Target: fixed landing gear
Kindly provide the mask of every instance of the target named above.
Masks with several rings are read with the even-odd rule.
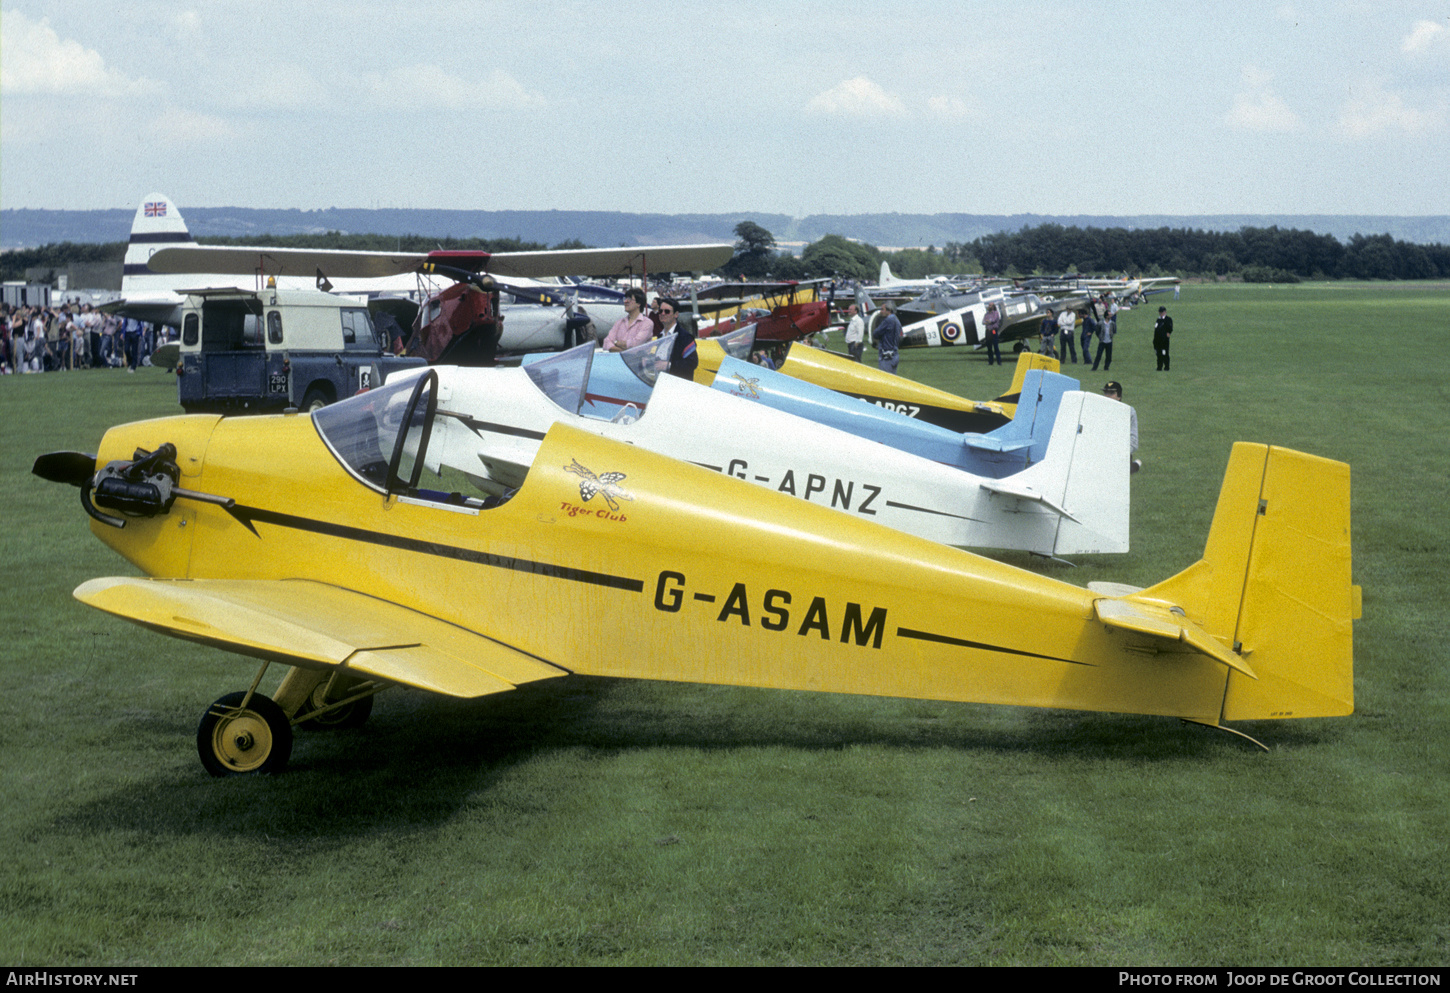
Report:
[[[295,726],[323,729],[359,728],[371,714],[374,696],[388,684],[322,670],[292,669],[279,685],[274,700],[256,691],[269,664],[264,663],[248,691],[228,694],[215,701],[203,715],[197,731],[197,748],[202,765],[213,776],[278,773],[286,767],[292,751]]]
[[[279,772],[284,768],[291,754],[293,738],[291,723],[280,707],[266,696],[255,693],[235,692],[219,698],[205,712],[197,731],[198,752],[203,765],[212,776]]]

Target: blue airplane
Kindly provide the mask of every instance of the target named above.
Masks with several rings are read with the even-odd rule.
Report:
[[[1081,388],[1078,380],[1056,373],[1033,369],[1027,373],[1014,419],[989,433],[958,433],[727,355],[713,379],[712,388],[821,423],[888,446],[990,478],[1004,478],[1043,460],[1063,393]],[[656,379],[666,367],[672,343],[667,336],[623,353],[595,352],[578,414],[608,420],[630,421],[638,418],[648,403]],[[524,357],[524,366],[556,356],[541,353]]]

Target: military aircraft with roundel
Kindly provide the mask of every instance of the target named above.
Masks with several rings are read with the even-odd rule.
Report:
[[[1353,711],[1352,621],[1360,615],[1360,592],[1351,582],[1349,466],[1279,447],[1241,442],[1233,447],[1202,559],[1148,588],[1069,584],[883,526],[875,521],[560,423],[549,427],[519,488],[501,496],[424,478],[434,431],[450,418],[437,369],[313,412],[244,418],[193,415],[125,424],[108,430],[96,453],[56,452],[36,459],[35,475],[75,487],[93,533],[144,574],[86,580],[74,592],[81,602],[150,630],[259,660],[260,666],[202,711],[194,741],[204,769],[216,776],[279,772],[294,752],[294,731],[365,721],[376,694],[397,685],[470,700],[570,674],[1156,715],[1233,731],[1232,722],[1340,716]]]

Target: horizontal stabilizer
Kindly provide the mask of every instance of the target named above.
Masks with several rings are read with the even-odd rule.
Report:
[[[340,588],[305,580],[259,581],[233,580],[197,581],[102,577],[80,585],[73,594],[84,603],[159,632],[247,655],[306,667],[331,666],[446,695],[468,698],[506,691],[526,682],[565,675],[567,671],[491,639],[405,607]]]
[[[963,442],[968,448],[976,450],[1007,453],[1017,451],[1031,447],[1034,441],[1030,438],[1008,439],[996,437],[987,434],[967,433],[963,435]]]
[[[1254,679],[1259,678],[1241,657],[1226,649],[1213,637],[1178,611],[1166,605],[1123,599],[1099,599],[1093,603],[1099,620],[1108,626],[1182,643],[1221,662],[1232,669]]]
[[[980,485],[992,493],[1024,500],[1042,505],[1052,510],[1064,518],[1077,522],[1077,518],[1069,512],[1059,503],[1052,500],[1042,493],[1032,488],[1013,483],[1011,477],[998,480],[982,480]]]

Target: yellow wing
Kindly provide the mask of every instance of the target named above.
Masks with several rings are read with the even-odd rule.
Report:
[[[523,683],[565,675],[567,671],[487,637],[387,601],[326,584],[304,580],[258,581],[234,580],[157,580],[134,578],[101,578],[84,583],[73,592],[77,600],[159,632],[243,654],[309,668],[338,667],[357,674],[452,696],[470,698],[510,690]]]

